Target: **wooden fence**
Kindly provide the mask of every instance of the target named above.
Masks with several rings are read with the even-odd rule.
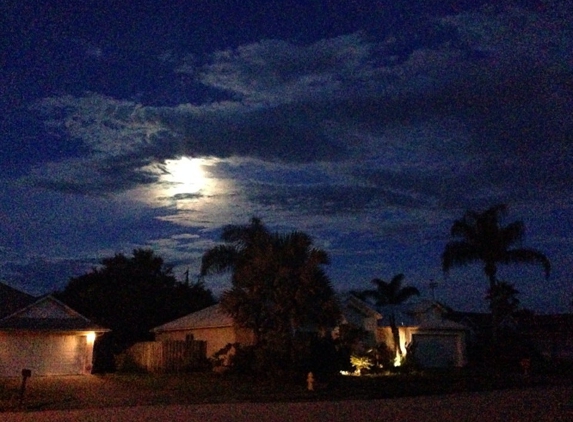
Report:
[[[154,341],[137,343],[125,351],[118,361],[118,369],[123,370],[135,369],[144,370],[150,372],[176,372],[197,369],[206,363],[206,341],[191,340],[183,341],[167,340],[169,341]]]

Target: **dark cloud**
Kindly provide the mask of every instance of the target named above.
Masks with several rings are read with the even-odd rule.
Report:
[[[5,262],[0,265],[0,277],[14,287],[33,295],[41,295],[63,289],[71,277],[75,277],[86,273],[99,264],[94,260],[81,260],[77,259],[61,260],[56,261],[40,257],[25,261]],[[37,282],[41,279],[41,285]],[[63,277],[62,275],[68,276],[69,278]]]
[[[144,160],[161,160],[183,154],[225,157],[240,156],[295,163],[340,160],[353,154],[350,132],[363,132],[376,136],[393,126],[414,126],[424,121],[455,117],[465,122],[471,142],[465,142],[466,154],[480,155],[485,160],[499,160],[503,155],[534,152],[545,138],[559,150],[556,156],[563,157],[563,145],[569,145],[570,124],[567,118],[572,100],[570,69],[555,69],[562,61],[563,42],[556,44],[563,29],[550,15],[536,20],[533,14],[515,9],[485,10],[424,22],[426,34],[416,43],[416,37],[403,35],[412,42],[405,59],[390,66],[379,64],[379,55],[394,56],[401,42],[396,38],[382,42],[369,40],[359,33],[301,45],[279,40],[267,40],[215,53],[199,74],[202,84],[230,93],[229,102],[173,107],[142,107],[134,103],[93,96],[77,99],[69,97],[44,101],[44,108],[67,110],[63,126],[72,136],[81,138],[97,153],[119,157],[116,163],[104,161],[100,167],[109,171],[109,183],[102,177],[102,190],[113,189],[113,179],[131,180],[135,183],[146,182],[139,173],[129,174],[130,165],[135,172]],[[331,130],[346,125],[342,133]],[[523,34],[536,36],[531,40],[523,38]],[[431,143],[432,139],[417,139],[423,143]],[[127,184],[117,184],[116,189],[126,188]],[[475,51],[484,51],[482,55],[469,54]]]
[[[274,227],[308,230],[349,269],[332,271],[341,280],[391,275],[422,263],[430,270],[417,272],[416,277],[439,277],[439,253],[452,221],[469,208],[481,209],[498,202],[510,202],[519,215],[534,208],[541,215],[557,206],[570,214],[573,147],[571,113],[573,106],[570,17],[565,6],[553,2],[542,7],[517,7],[517,2],[481,7],[482,2],[447,5],[394,2],[381,12],[379,3],[368,5],[368,13],[349,6],[353,13],[370,19],[364,25],[352,24],[328,30],[326,22],[318,22],[314,36],[252,30],[230,42],[206,42],[201,51],[170,45],[154,48],[153,66],[139,68],[141,51],[124,41],[120,49],[86,36],[85,48],[100,48],[94,67],[109,58],[118,62],[118,52],[133,52],[122,66],[135,69],[82,95],[53,95],[35,103],[31,110],[45,121],[48,136],[31,141],[55,139],[54,150],[17,181],[19,192],[32,191],[30,201],[20,200],[14,217],[5,206],[0,211],[18,221],[8,235],[10,246],[18,246],[18,230],[35,248],[51,235],[69,240],[65,250],[86,240],[92,252],[98,244],[106,250],[151,244],[182,266],[187,258],[196,264],[201,250],[215,244],[217,226],[245,222],[255,213]],[[170,189],[179,182],[164,178],[172,170],[167,162],[183,156],[202,160],[203,172],[194,188]],[[562,243],[562,238],[545,238],[548,249]],[[110,66],[110,79],[120,74],[122,67]],[[59,226],[67,215],[71,219],[65,230]],[[125,89],[109,89],[124,82],[131,85]],[[170,65],[172,78],[164,77]],[[192,228],[193,237],[182,236]],[[383,22],[371,16],[387,16]],[[39,187],[46,196],[38,199]]]

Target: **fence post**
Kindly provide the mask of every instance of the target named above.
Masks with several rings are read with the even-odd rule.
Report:
[[[26,382],[29,377],[31,377],[31,370],[29,369],[22,369],[21,373],[22,375],[22,380],[19,397],[19,406],[21,407],[23,402],[25,391],[26,386]]]

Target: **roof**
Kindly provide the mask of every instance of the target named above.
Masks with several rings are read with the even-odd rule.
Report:
[[[61,319],[57,318],[11,318],[6,320],[0,320],[0,330],[34,331],[94,331],[101,332],[110,331],[88,321],[78,318]]]
[[[573,332],[573,314],[543,314],[537,315],[530,312],[517,312],[512,316],[504,318],[501,325],[505,325],[513,323],[517,329],[527,332],[533,332],[537,331],[544,332]],[[458,322],[476,330],[481,330],[490,329],[492,322],[492,317],[491,313],[464,312],[455,312],[448,315],[449,319]]]
[[[448,319],[466,326],[473,329],[482,329],[487,328],[491,326],[491,313],[469,312],[464,312],[456,311],[448,314],[447,317]]]
[[[381,314],[377,311],[373,305],[351,294],[349,294],[345,299],[346,307],[358,312],[362,315],[367,317],[371,317],[380,318]]]
[[[382,307],[378,309],[380,309],[382,316],[377,322],[377,326],[382,327],[387,327],[391,326],[391,321],[390,316],[394,315],[395,322],[397,326],[404,326],[408,327],[420,325],[415,317],[409,314],[398,309],[394,310],[390,307]]]
[[[32,298],[31,302],[9,314],[0,318],[0,330],[7,331],[51,331],[55,332],[70,331],[89,331],[104,332],[109,330],[95,324],[93,322],[50,295],[48,295],[38,298]]]
[[[12,287],[0,282],[0,319],[15,312],[23,307],[27,306],[37,300],[35,297],[23,292],[13,288]]]
[[[152,329],[151,331],[155,333],[169,331],[178,331],[202,328],[211,328],[232,327],[234,323],[233,319],[223,311],[219,304],[217,304],[187,315]]]
[[[359,312],[363,317],[372,317],[376,319],[376,326],[381,327],[391,327],[391,316],[393,316],[397,326],[408,327],[415,327],[419,329],[436,330],[466,330],[465,326],[456,322],[448,320],[444,318],[447,310],[443,305],[431,300],[424,299],[414,302],[410,302],[394,305],[378,306],[359,299],[351,295],[346,299],[346,309],[351,309]],[[346,312],[345,316],[347,321],[352,322],[350,317]]]

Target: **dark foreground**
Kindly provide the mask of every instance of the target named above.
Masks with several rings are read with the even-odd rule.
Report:
[[[57,410],[14,412],[7,412],[0,414],[2,422],[108,421],[113,422],[136,421],[141,422],[162,420],[175,422],[182,421],[323,421],[333,421],[371,422],[381,420],[422,421],[488,421],[533,421],[538,422],[549,421],[556,422],[573,420],[573,389],[569,386],[558,386],[554,387],[534,387],[523,389],[515,389],[387,399],[366,400],[319,401],[291,403],[223,403],[180,405],[167,405],[95,408],[68,410]]]

